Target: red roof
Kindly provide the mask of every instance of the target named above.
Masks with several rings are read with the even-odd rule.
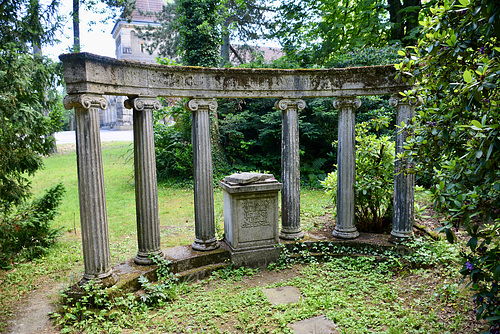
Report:
[[[162,7],[166,2],[163,0],[136,0],[136,8],[132,14],[132,21],[140,21],[155,22],[157,17],[152,13],[157,13],[161,11]],[[144,14],[148,13],[152,14],[149,16]]]

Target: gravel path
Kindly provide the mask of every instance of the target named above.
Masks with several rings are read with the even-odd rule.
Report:
[[[133,141],[133,130],[125,130],[121,131],[101,129],[100,133],[102,142],[113,141]],[[65,131],[63,132],[59,132],[55,133],[55,136],[57,145],[66,144],[75,144],[76,140],[75,131]]]

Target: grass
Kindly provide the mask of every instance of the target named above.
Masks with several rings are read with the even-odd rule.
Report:
[[[66,323],[65,331],[74,332],[83,327],[86,333],[162,333],[167,332],[206,333],[289,333],[288,323],[323,314],[336,323],[343,333],[459,333],[476,331],[471,326],[471,305],[469,295],[455,274],[458,270],[452,259],[456,249],[438,253],[448,262],[424,269],[409,269],[403,272],[382,272],[375,262],[363,259],[333,259],[326,263],[296,264],[282,271],[239,271],[220,273],[197,283],[176,285],[175,300],[158,308],[149,308],[139,304],[130,296],[116,301],[104,314],[71,310],[68,314],[81,314],[79,321]],[[46,168],[33,178],[33,192],[39,195],[48,187],[62,182],[66,189],[60,213],[53,226],[61,228],[63,233],[59,241],[44,257],[28,263],[19,264],[11,271],[0,271],[0,333],[6,328],[6,320],[27,294],[35,289],[58,284],[71,284],[80,278],[83,271],[80,231],[76,158],[74,150],[45,159]],[[104,171],[112,263],[116,263],[133,257],[137,249],[133,171],[130,157],[131,143],[104,143],[103,150]],[[194,240],[193,192],[189,189],[167,187],[160,184],[158,192],[162,243],[163,248],[189,244]],[[316,228],[318,218],[326,213],[329,198],[320,190],[302,190],[301,195],[301,218],[305,230]],[[296,286],[304,297],[298,303],[278,306],[270,304],[261,290],[280,285]],[[223,234],[222,191],[215,190],[215,212],[218,235]],[[436,256],[426,252],[423,256]]]

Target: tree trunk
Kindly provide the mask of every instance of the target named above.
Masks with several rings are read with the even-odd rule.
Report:
[[[404,36],[404,27],[402,23],[402,17],[401,12],[402,6],[400,0],[388,0],[389,8],[390,19],[389,20],[393,25],[391,29],[391,40],[401,40]]]
[[[222,62],[221,66],[225,66],[230,63],[230,37],[229,24],[228,20],[225,20],[223,26],[224,24],[224,28],[222,36],[223,43],[221,47],[221,52]]]
[[[405,36],[410,36],[410,32],[419,25],[418,20],[419,13],[421,8],[421,0],[404,0],[404,8],[415,7],[414,9],[405,13]],[[410,38],[403,44],[408,45],[413,44],[417,38]]]
[[[80,24],[79,17],[79,0],[73,0],[73,29],[74,39],[73,48],[73,52],[80,52],[81,49],[80,44],[80,27],[79,22]]]

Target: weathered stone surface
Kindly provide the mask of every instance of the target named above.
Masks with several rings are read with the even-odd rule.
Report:
[[[158,198],[156,167],[153,125],[153,110],[159,110],[161,105],[158,99],[149,97],[140,97],[126,100],[126,106],[133,109],[134,145],[134,163],[135,185],[136,212],[138,245],[138,252],[135,258],[135,263],[143,265],[149,265],[154,263],[150,256],[155,255],[162,256],[160,240],[160,230]]]
[[[213,172],[210,133],[210,122],[209,111],[217,111],[217,102],[212,99],[191,99],[185,105],[185,109],[192,112],[192,130],[194,182],[194,200],[195,222],[195,240],[192,246],[194,250],[206,251],[216,249],[220,246],[215,235],[214,199],[213,196]]]
[[[354,191],[355,177],[355,163],[356,159],[355,154],[355,110],[361,106],[361,101],[357,98],[341,98],[334,101],[334,107],[339,109],[338,142],[337,161],[338,165],[337,190],[337,223],[333,235],[339,238],[349,239],[358,237],[359,233],[355,226],[355,195]]]
[[[278,205],[278,194],[282,185],[278,182],[272,176],[265,181],[254,184],[237,184],[221,181],[220,184],[223,190],[224,219],[225,241],[234,252],[263,248],[274,248],[278,243],[279,214]],[[251,177],[255,179],[261,179],[264,175],[269,176],[268,174],[258,174]],[[235,176],[234,179],[241,179]]]
[[[295,303],[299,301],[302,297],[300,291],[297,287],[291,286],[283,286],[285,287],[280,287],[265,289],[262,290],[267,299],[274,305],[278,305]]]
[[[407,238],[411,236],[413,232],[414,212],[414,198],[415,174],[406,173],[405,170],[414,167],[405,160],[401,160],[396,157],[404,152],[404,145],[409,134],[404,131],[396,131],[395,154],[394,196],[393,209],[393,224],[391,234],[392,238],[398,239]],[[413,97],[404,101],[401,96],[395,95],[389,99],[390,106],[397,107],[396,125],[407,124],[415,115],[415,107],[422,104],[422,99]]]
[[[305,108],[305,102],[300,99],[280,99],[275,104],[275,108],[282,111],[281,167],[282,167],[281,174],[283,184],[282,199],[282,225],[280,235],[282,239],[292,240],[302,238],[304,234],[301,229],[300,222],[300,162],[299,139],[299,111]]]
[[[67,94],[89,93],[131,96],[146,96],[224,98],[289,98],[388,95],[411,88],[411,85],[395,79],[396,71],[393,65],[339,69],[290,69],[286,70],[266,69],[210,68],[157,65],[118,60],[86,53],[60,55],[60,59],[63,63]]]
[[[275,177],[271,174],[253,173],[247,172],[244,172],[240,173],[236,173],[231,175],[224,178],[224,182],[229,184],[233,183],[242,185],[269,180],[274,178]]]
[[[81,284],[85,284],[89,280],[101,281],[105,284],[114,283],[111,266],[106,203],[99,124],[99,108],[106,109],[106,101],[105,97],[87,94],[72,96],[65,96],[64,105],[66,109],[75,108],[76,137],[77,147],[77,163],[81,227],[82,233],[82,243],[85,270]]]
[[[293,331],[294,334],[337,334],[340,332],[336,329],[336,325],[328,319],[327,319],[325,315],[321,315],[316,317],[303,320],[294,323],[289,325],[289,326]]]

